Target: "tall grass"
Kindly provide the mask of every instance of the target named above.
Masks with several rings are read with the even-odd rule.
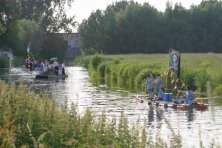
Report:
[[[64,104],[58,105],[53,99],[49,98],[43,93],[39,95],[36,94],[31,91],[27,90],[23,84],[17,86],[13,83],[9,85],[0,80],[0,147],[73,147],[90,147],[88,148],[98,147],[155,147],[155,145],[162,145],[162,143],[154,143],[147,141],[148,133],[145,132],[145,127],[136,124],[132,127],[129,127],[127,119],[122,112],[121,117],[118,121],[114,118],[109,120],[108,121],[104,111],[101,115],[93,113],[91,110],[87,109],[83,115],[79,115],[77,106],[73,104],[69,107],[65,100]]]
[[[154,77],[158,74],[161,73],[164,80],[164,84],[166,85],[166,79],[164,75],[164,71],[168,70],[169,62],[169,58],[168,54],[131,54],[127,55],[98,55],[94,56],[82,57],[80,61],[86,64],[90,74],[94,80],[99,81],[99,79],[104,78],[107,84],[112,84],[137,90],[141,90],[141,86],[144,84],[147,73],[152,73]],[[191,87],[196,91],[205,95],[206,97],[206,82],[211,80],[212,84],[213,95],[222,96],[222,84],[221,86],[222,78],[222,65],[219,63],[222,63],[222,55],[218,54],[208,53],[202,54],[181,54],[181,80]],[[94,67],[92,60],[97,61]],[[174,84],[172,83],[170,87],[173,88]]]

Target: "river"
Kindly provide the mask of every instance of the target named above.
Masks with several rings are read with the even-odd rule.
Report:
[[[105,110],[108,118],[116,117],[119,118],[122,111],[128,119],[129,124],[145,123],[148,131],[155,142],[155,137],[161,137],[167,144],[169,148],[173,138],[172,129],[174,133],[182,138],[182,147],[186,148],[195,147],[200,147],[201,143],[205,147],[210,147],[213,142],[216,146],[222,147],[222,106],[215,106],[217,105],[210,106],[208,111],[203,111],[203,112],[196,110],[186,111],[169,109],[149,110],[147,106],[147,100],[142,103],[136,103],[135,98],[136,94],[129,92],[129,91],[117,88],[109,88],[105,85],[100,85],[96,86],[91,83],[86,69],[82,67],[67,67],[69,77],[64,80],[63,79],[51,80],[39,80],[35,79],[35,72],[30,72],[21,68],[0,69],[0,78],[8,82],[13,82],[17,83],[22,80],[27,85],[27,89],[34,89],[37,93],[44,91],[59,103],[64,103],[66,99],[68,104],[74,103],[78,106],[78,110],[80,114],[84,112],[86,108],[90,108],[98,114]],[[165,119],[170,123],[168,125]]]

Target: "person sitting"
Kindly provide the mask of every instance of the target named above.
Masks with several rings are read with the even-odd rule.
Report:
[[[183,95],[181,91],[178,91],[178,94],[176,96],[176,100],[173,102],[177,104],[182,104],[186,103],[185,96],[186,95]]]
[[[190,105],[193,103],[194,98],[194,94],[192,90],[188,85],[187,88],[187,92],[186,90],[185,94],[181,95],[181,92],[178,93],[177,98],[175,102],[175,103],[180,104],[185,104],[186,103]]]
[[[164,98],[164,89],[165,88],[161,87],[158,93],[158,97],[157,95],[158,100],[163,100]]]
[[[189,86],[187,86],[187,90],[185,95],[185,99],[186,103],[191,104],[192,104],[195,97],[194,98],[194,94],[192,90]]]

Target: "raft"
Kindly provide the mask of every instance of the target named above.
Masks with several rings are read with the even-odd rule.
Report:
[[[180,109],[178,110],[188,110],[190,108],[194,108],[198,110],[203,111],[208,110],[209,104],[207,102],[208,99],[207,98],[197,99],[191,104],[185,103],[178,104],[176,103],[172,100],[169,101],[165,99],[163,100],[159,100],[152,98],[151,99],[148,95],[144,94],[145,95],[136,95],[136,104],[143,103],[145,99],[146,100],[148,101],[148,106],[150,105],[154,106],[158,107],[156,106],[161,106],[166,109],[167,108],[171,108],[176,110]],[[199,101],[201,100],[206,100],[204,101]]]
[[[42,74],[38,74],[34,77],[37,79],[44,79],[57,78],[66,78],[69,76],[67,75],[50,75]]]

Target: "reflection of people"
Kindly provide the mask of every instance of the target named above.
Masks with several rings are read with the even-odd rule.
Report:
[[[62,66],[62,74],[65,75],[65,65],[63,61]]]
[[[148,108],[149,106],[148,113],[148,124],[151,125],[154,120],[154,110],[151,102],[148,102]]]
[[[157,74],[157,76],[155,80],[156,86],[156,95],[158,96],[160,89],[161,91],[162,83],[162,79],[160,75],[161,74]]]
[[[163,113],[161,109],[160,111],[159,105],[159,104],[160,103],[156,102],[156,116],[158,121],[161,121],[162,119]]]
[[[187,87],[186,96],[185,94],[186,101],[188,104],[192,104],[194,99],[194,94],[192,90],[188,85]]]
[[[152,75],[152,74],[149,73],[147,76],[146,83],[147,81],[147,85],[148,91],[152,96],[153,91],[153,87],[154,79]]]
[[[187,116],[188,121],[193,121],[194,119],[193,107],[189,107],[189,108],[186,114]]]

